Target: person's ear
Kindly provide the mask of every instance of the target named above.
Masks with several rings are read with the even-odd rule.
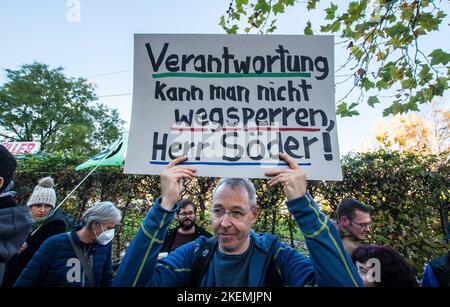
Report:
[[[96,227],[97,222],[96,221],[92,221],[89,226],[88,229],[88,230],[92,231],[96,231],[96,229],[97,225]]]
[[[339,221],[342,226],[347,227],[349,226],[349,221],[347,217],[343,216],[344,217],[341,217],[340,221]]]
[[[3,188],[4,181],[3,177],[0,177],[0,191],[2,191],[2,186]]]

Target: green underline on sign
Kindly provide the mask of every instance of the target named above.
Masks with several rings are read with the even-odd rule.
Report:
[[[311,77],[311,73],[160,73],[158,74],[153,74],[152,77],[155,78],[167,78],[172,77],[183,78],[187,77],[188,78],[279,78],[296,77],[300,77],[307,78]]]

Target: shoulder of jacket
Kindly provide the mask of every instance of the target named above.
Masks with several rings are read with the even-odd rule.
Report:
[[[65,244],[69,242],[67,237],[67,233],[65,231],[64,233],[60,233],[52,236],[47,239],[46,240],[44,243],[49,244],[59,244],[57,245]]]

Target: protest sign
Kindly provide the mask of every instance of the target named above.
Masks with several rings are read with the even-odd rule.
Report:
[[[155,35],[136,34],[135,38],[133,107],[125,169],[125,173],[146,174],[160,174],[164,166],[177,157],[185,154],[189,159],[184,164],[196,166],[199,176],[265,178],[264,173],[270,168],[287,166],[276,158],[277,153],[284,152],[296,159],[297,163],[305,169],[309,179],[342,180],[337,134],[334,93],[334,48],[332,36],[269,35]]]

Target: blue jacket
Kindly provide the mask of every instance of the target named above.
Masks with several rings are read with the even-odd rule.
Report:
[[[11,192],[0,194],[0,286],[2,283],[3,277],[5,270],[5,263],[14,256],[24,243],[28,235],[32,225],[32,219],[28,207],[22,206],[17,206],[13,199],[13,193]]]
[[[41,246],[27,265],[14,285],[16,287],[78,287],[89,286],[89,282],[85,275],[66,233],[61,233],[46,240]],[[88,245],[82,244],[75,230],[70,233],[76,244],[80,245],[87,254],[87,258],[90,263],[98,286],[110,286],[112,281],[111,256],[111,243],[104,245],[96,243]]]
[[[288,209],[294,216],[305,237],[311,259],[283,243],[278,242],[275,263],[284,284],[288,286],[364,286],[350,257],[345,251],[336,228],[319,209],[311,196],[308,194],[297,199],[286,202]],[[121,264],[116,278],[113,283],[114,286],[165,286],[182,287],[189,286],[190,271],[194,262],[194,250],[207,238],[201,237],[192,242],[185,244],[157,262],[157,257],[169,225],[179,206],[175,206],[170,212],[161,207],[158,198],[144,220],[142,226],[132,241]],[[251,256],[249,271],[249,286],[265,286],[262,271],[273,236],[267,234],[257,235],[252,230],[251,235],[255,244]],[[212,260],[206,273],[199,286],[214,287],[214,260]]]
[[[424,287],[440,287],[440,286],[436,277],[430,265],[428,263],[424,272],[422,281],[421,286]]]

